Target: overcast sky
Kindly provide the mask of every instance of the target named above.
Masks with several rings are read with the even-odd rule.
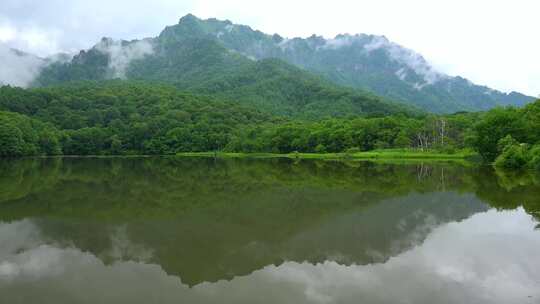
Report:
[[[167,25],[175,24],[181,16],[191,13],[204,18],[214,17],[248,25],[267,33],[277,33],[286,37],[306,37],[315,33],[329,38],[341,33],[362,33],[384,35],[393,41],[419,52],[431,63],[441,71],[453,75],[461,75],[479,84],[484,84],[503,91],[519,91],[536,96],[540,95],[540,0],[378,0],[339,0],[325,1],[303,0],[274,0],[270,1],[244,0],[15,0],[0,0],[0,43],[32,53],[44,56],[59,52],[72,52],[92,46],[103,36],[119,39],[131,39],[155,36]]]

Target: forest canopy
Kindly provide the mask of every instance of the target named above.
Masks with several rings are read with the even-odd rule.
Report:
[[[497,162],[503,166],[531,165],[540,158],[540,100],[521,108],[499,108],[483,113],[459,113],[448,115],[397,113],[390,115],[386,113],[367,115],[328,116],[320,119],[277,114],[229,97],[206,96],[183,92],[172,86],[115,80],[103,82],[83,82],[70,85],[26,90],[7,86],[0,88],[0,128],[1,156],[44,155],[126,155],[130,154],[171,155],[182,152],[201,152],[216,151],[289,153],[297,151],[311,153],[368,151],[393,148],[444,151],[449,152],[466,149],[474,149],[487,161],[492,162],[500,156],[507,159],[521,153],[524,160],[504,163],[501,157]]]

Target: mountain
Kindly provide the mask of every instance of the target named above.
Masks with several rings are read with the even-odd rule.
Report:
[[[255,106],[272,114],[309,119],[318,119],[326,117],[342,117],[350,115],[375,116],[414,112],[402,105],[392,102],[368,92],[337,85],[328,80],[278,59],[271,58],[255,61],[235,51],[226,48],[219,40],[207,35],[199,20],[190,15],[181,19],[178,25],[166,28],[158,37],[131,41],[115,41],[109,38],[104,38],[92,48],[81,52],[68,62],[55,62],[44,68],[33,84],[37,86],[57,85],[82,80],[103,80],[116,78],[149,82],[173,84],[180,89],[194,93],[212,95],[223,100],[231,100]]]
[[[42,86],[58,84],[76,80],[98,80],[118,78],[171,83],[184,90],[216,95],[253,104],[281,115],[315,118],[353,114],[382,115],[404,110],[387,102],[385,98],[432,112],[443,113],[486,110],[499,105],[523,105],[535,99],[516,92],[508,94],[475,84],[461,77],[451,77],[438,72],[419,54],[391,42],[383,36],[365,35],[340,35],[330,40],[316,35],[305,39],[300,38],[286,39],[276,34],[270,35],[254,30],[249,27],[215,19],[201,20],[191,14],[181,18],[178,24],[166,27],[158,37],[131,41],[115,41],[107,37],[89,50],[82,51],[69,62],[52,63],[44,69],[34,84]]]
[[[362,34],[356,35],[339,35],[332,39],[327,39],[315,35],[305,39],[298,38],[286,39],[278,35],[269,35],[253,30],[249,27],[215,19],[201,20],[188,14],[177,27],[182,27],[187,23],[196,23],[202,35],[214,37],[225,47],[255,60],[270,58],[278,58],[302,68],[321,75],[338,84],[346,86],[368,90],[378,95],[411,104],[432,112],[446,112],[486,110],[499,105],[508,105],[521,106],[535,99],[516,92],[508,94],[482,86],[477,85],[461,77],[451,77],[435,70],[421,55],[390,41],[386,37]]]

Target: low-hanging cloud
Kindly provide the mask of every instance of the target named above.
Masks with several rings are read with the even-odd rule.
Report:
[[[354,46],[362,47],[368,54],[376,50],[382,49],[386,52],[390,58],[403,66],[394,73],[401,81],[405,81],[409,69],[424,79],[424,83],[417,83],[413,85],[416,89],[420,90],[427,85],[433,84],[446,77],[445,75],[437,71],[419,54],[411,50],[390,41],[383,36],[369,36],[364,34],[352,35],[344,34],[346,35],[339,35],[332,39],[326,39],[323,45],[316,49],[334,50]]]
[[[109,56],[109,68],[112,72],[113,78],[118,78],[125,79],[127,69],[130,63],[134,60],[142,59],[146,56],[154,53],[152,42],[149,39],[131,42],[115,41],[111,39],[104,39],[95,47],[101,52]]]
[[[359,40],[364,38],[366,36],[363,34],[356,35],[352,36],[347,34],[343,35],[339,35],[332,39],[327,39],[326,38],[325,43],[322,47],[324,49],[339,49],[343,47],[347,47],[353,45],[355,41],[359,41]]]
[[[380,36],[375,36],[370,43],[366,44],[364,47],[367,52],[371,52],[380,49],[384,49],[392,59],[410,68],[417,74],[423,77],[427,85],[428,84],[433,84],[445,77],[444,75],[438,72],[430,65],[426,61],[421,55],[411,50],[390,41],[384,37]],[[404,73],[397,71],[402,75]]]
[[[2,66],[0,69],[0,85],[8,85],[22,87],[28,87],[35,78],[40,72],[42,68],[46,65],[46,61],[38,57],[15,51],[5,46],[0,44],[0,61]]]

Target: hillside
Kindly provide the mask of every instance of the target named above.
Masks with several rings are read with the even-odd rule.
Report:
[[[171,84],[184,91],[200,94],[210,94],[224,100],[229,100],[255,106],[272,114],[305,119],[319,119],[327,117],[343,117],[348,115],[379,116],[400,113],[411,113],[417,110],[384,99],[367,92],[337,85],[321,77],[277,59],[268,59],[255,61],[239,53],[226,48],[217,40],[206,35],[195,19],[184,17],[179,26],[167,27],[158,37],[132,41],[116,41],[106,38],[89,50],[82,51],[69,62],[59,62],[51,64],[44,68],[34,83],[35,86],[50,86],[85,80],[107,80],[116,78],[141,81],[149,83],[166,83]]]
[[[481,111],[500,105],[504,106],[508,105],[521,106],[535,99],[516,92],[506,94],[484,86],[479,86],[461,77],[451,77],[437,71],[419,54],[390,41],[386,37],[362,34],[356,35],[339,35],[331,40],[315,35],[306,39],[297,38],[287,39],[276,34],[270,35],[254,30],[247,26],[234,24],[229,21],[220,21],[215,19],[201,20],[190,14],[181,19],[178,25],[167,28],[166,32],[174,32],[183,35],[189,30],[192,35],[195,31],[197,37],[204,37],[218,41],[221,46],[255,60],[270,58],[278,58],[296,66],[323,76],[337,84],[370,91],[375,94],[416,106],[432,112]]]
[[[156,155],[213,151],[290,153],[295,152],[342,152],[350,150],[365,151],[384,148],[406,148],[410,147],[439,148],[441,142],[439,129],[440,119],[432,116],[408,116],[401,114],[378,117],[349,116],[341,119],[332,118],[314,121],[273,115],[256,107],[207,95],[196,95],[180,91],[173,86],[131,81],[110,80],[106,81],[88,81],[62,86],[32,89],[0,87],[0,112],[0,144],[5,151],[4,156],[47,155],[61,154],[70,155],[118,155],[135,154]],[[464,133],[478,114],[471,113],[450,116],[444,119],[446,125],[445,148],[464,149]]]
[[[118,81],[85,82],[63,87],[27,90],[19,88],[0,87],[0,112],[0,126],[0,143],[4,151],[0,156],[16,156],[49,154],[84,155],[113,154],[163,154],[180,151],[210,151],[223,148],[228,142],[233,133],[247,125],[277,122],[276,118],[255,109],[205,96],[197,96],[181,92],[171,86],[151,85]],[[49,142],[52,148],[33,148],[33,146],[47,146]]]
[[[499,106],[522,106],[535,100],[518,92],[505,93],[483,86],[476,85],[461,77],[451,77],[435,70],[421,55],[392,42],[383,36],[361,34],[355,35],[342,35],[329,39],[314,35],[306,39],[299,38],[289,39],[256,31],[249,27],[215,19],[202,20],[192,15],[186,15],[178,24],[166,27],[158,37],[131,41],[115,41],[106,37],[91,49],[82,51],[70,61],[58,61],[45,67],[33,84],[39,86],[55,85],[78,80],[100,80],[116,78],[170,83],[182,89],[200,93],[210,93],[256,105],[279,115],[298,116],[306,118],[320,118],[328,116],[342,116],[346,113],[357,114],[387,114],[401,110],[388,104],[385,98],[427,111],[437,113],[449,113],[461,111],[483,111]]]
[[[183,90],[197,93],[212,94],[254,105],[274,114],[312,119],[341,116],[348,114],[370,116],[404,112],[405,107],[394,106],[398,103],[405,104],[410,113],[421,109],[434,113],[450,113],[462,111],[484,111],[499,106],[522,106],[535,100],[518,92],[505,93],[475,84],[461,77],[451,77],[437,71],[419,54],[390,41],[383,36],[361,34],[353,35],[345,34],[329,39],[314,35],[305,39],[300,38],[288,39],[275,34],[269,35],[245,26],[215,19],[201,20],[191,14],[180,19],[178,24],[166,27],[157,37],[130,41],[120,41],[104,38],[92,48],[81,51],[73,57],[63,54],[44,59],[0,46],[0,59],[7,64],[0,74],[0,84],[43,86],[58,85],[84,80],[128,79],[172,84]]]

